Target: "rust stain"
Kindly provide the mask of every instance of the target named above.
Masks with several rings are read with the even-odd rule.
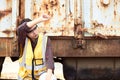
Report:
[[[7,3],[11,3],[13,1],[10,0],[6,0]]]
[[[63,3],[62,7],[66,6],[64,5]]]
[[[2,31],[3,33],[10,34],[12,32],[9,30],[6,30]]]
[[[75,21],[74,26],[74,32],[75,38],[82,38],[82,34],[85,30],[86,29],[82,27],[83,23],[82,22],[82,18],[80,17],[77,18],[73,21]]]
[[[46,11],[48,8],[48,4],[44,4]]]
[[[54,35],[65,35],[74,34],[73,29],[74,25],[72,25],[74,20],[73,15],[72,13],[68,15],[68,16],[67,20],[68,18],[67,24],[66,22],[65,24],[66,18],[63,14],[66,14],[61,11],[65,9],[65,5],[64,3],[60,4],[62,2],[59,0],[41,0],[41,2],[38,1],[37,3],[36,0],[32,0],[34,1],[33,6],[33,18],[39,17],[39,15],[42,15],[40,14],[45,13],[49,15],[50,17],[51,15],[51,20],[47,21],[43,23],[44,25],[43,29],[41,26],[40,28],[40,32],[46,33],[50,33],[49,32],[53,34]],[[55,24],[51,26],[52,25],[49,25],[52,21],[56,23]],[[57,21],[56,21],[52,20],[55,18],[55,20],[57,16],[58,17]],[[65,25],[66,24],[66,26],[70,26],[66,28]],[[59,23],[58,24],[57,26],[57,23],[58,22],[61,22]]]
[[[103,27],[105,26],[101,23],[98,23],[96,20],[92,22],[92,25],[95,27],[93,28],[99,27]]]
[[[119,35],[120,31],[120,28],[116,28],[112,26],[107,26],[101,23],[99,23],[95,20],[96,21],[92,21],[92,28],[87,28],[86,32],[87,30],[87,32],[96,36],[100,36],[99,37],[107,39],[107,36],[119,36],[120,34]]]
[[[116,19],[117,15],[117,3],[118,5],[117,1],[114,1],[114,16]]]
[[[4,17],[11,13],[12,11],[12,9],[7,9],[9,10],[0,11],[0,20]]]
[[[33,16],[34,15],[35,17],[38,13],[39,12],[34,12]]]
[[[50,1],[51,7],[59,5],[58,4],[58,0],[52,0]]]
[[[42,3],[40,8],[40,12],[41,10],[43,12],[44,10],[44,12],[49,14],[49,15],[53,16],[55,14],[52,12],[57,11],[58,11],[60,15],[60,9],[59,0],[42,0],[42,2],[40,3]]]
[[[117,14],[115,10],[114,9],[114,14],[116,17]]]
[[[100,0],[101,5],[104,7],[108,7],[110,3],[110,0]]]
[[[19,0],[19,18],[22,19],[25,17],[25,0]],[[22,20],[18,20],[19,22],[18,23]]]

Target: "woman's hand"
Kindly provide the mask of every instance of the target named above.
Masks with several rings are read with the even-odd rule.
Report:
[[[53,70],[49,69],[47,71],[46,79],[44,80],[51,80],[52,76],[52,71]]]
[[[38,22],[43,22],[49,20],[51,17],[49,15],[45,14],[40,14],[42,15],[38,18]]]

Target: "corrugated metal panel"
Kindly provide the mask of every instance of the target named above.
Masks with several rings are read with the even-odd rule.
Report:
[[[21,8],[20,9],[26,10],[25,11],[25,18],[26,17],[28,17],[33,19],[40,16],[43,13],[49,14],[52,17],[50,21],[43,23],[39,24],[40,30],[41,32],[48,33],[51,35],[74,36],[75,33],[76,34],[81,35],[81,26],[82,28],[84,27],[86,32],[85,36],[89,36],[91,34],[101,34],[107,36],[120,36],[120,25],[119,21],[120,15],[119,4],[120,4],[119,0],[78,0],[24,0],[26,1],[20,0],[20,2],[25,2],[25,9]],[[1,4],[0,13],[0,36],[3,37],[9,37],[13,36],[11,28],[16,26],[16,17],[19,16],[24,15],[24,14],[22,14],[18,15],[19,11],[18,9],[20,4],[19,5],[19,0],[1,0],[0,6]],[[12,6],[12,1],[15,4],[13,5]],[[89,35],[87,34],[90,33]]]
[[[19,6],[18,8],[19,4],[19,1],[17,0],[0,0],[0,7],[1,5],[0,10],[0,56],[15,56],[19,55],[17,53],[17,47],[16,43],[18,42],[15,42],[16,38],[15,31],[17,23],[17,16],[19,15],[18,12]]]
[[[1,7],[0,8],[0,37],[14,37],[14,35],[13,31],[15,30],[16,26],[17,22],[16,24],[17,21],[15,20],[17,20],[18,12],[19,1],[17,0],[1,0],[0,3]]]
[[[49,14],[52,17],[50,21],[44,23],[40,23],[39,25],[40,27],[40,31],[46,33],[46,32],[50,34],[51,35],[56,35],[69,36],[74,35],[74,1],[76,0],[29,0],[31,1],[27,0],[26,1],[26,8],[28,8],[28,6],[29,6],[28,12],[27,10],[25,14],[28,14],[25,16],[29,16],[28,17],[33,19],[34,18],[38,17],[43,13]],[[28,3],[27,2],[31,3],[30,4],[31,5],[28,5]],[[32,11],[32,16],[31,14]]]
[[[107,36],[120,36],[120,22],[119,24],[120,18],[119,20],[120,16],[119,4],[120,4],[119,0],[82,0],[26,0],[25,6],[26,10],[25,11],[26,17],[33,18],[31,19],[38,17],[43,13],[46,13],[53,17],[51,19],[51,20],[45,23],[43,23],[39,24],[40,28],[40,31],[46,33],[46,32],[50,34],[51,35],[57,35],[68,36],[72,36],[77,35],[75,34],[81,35],[82,31],[88,32],[84,34],[86,35],[84,36],[89,36],[95,34],[99,34]]]
[[[83,0],[83,14],[84,14],[83,18],[84,16],[83,20],[85,24],[84,25],[85,29],[86,27],[88,31],[88,33],[95,34],[101,34],[107,36],[120,36],[120,8],[119,10],[120,5],[120,1],[118,0]]]
[[[11,37],[12,36],[11,29],[12,23],[11,25],[12,21],[12,0],[1,0],[0,5],[1,5],[0,10],[0,37]]]

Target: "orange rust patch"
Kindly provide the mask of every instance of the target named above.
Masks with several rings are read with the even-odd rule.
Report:
[[[4,17],[11,13],[12,11],[12,9],[7,9],[9,10],[0,11],[0,20]]]
[[[6,30],[2,31],[3,33],[10,34],[12,32],[9,30]]]

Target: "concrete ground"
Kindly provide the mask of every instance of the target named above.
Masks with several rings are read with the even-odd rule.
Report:
[[[1,79],[17,79],[17,72],[18,74],[19,65],[18,61],[12,62],[10,58],[8,57],[6,57],[4,62],[2,71],[1,75]],[[62,65],[61,63],[55,63],[55,71],[54,72],[56,77],[61,80],[65,80],[63,76],[63,72]]]

